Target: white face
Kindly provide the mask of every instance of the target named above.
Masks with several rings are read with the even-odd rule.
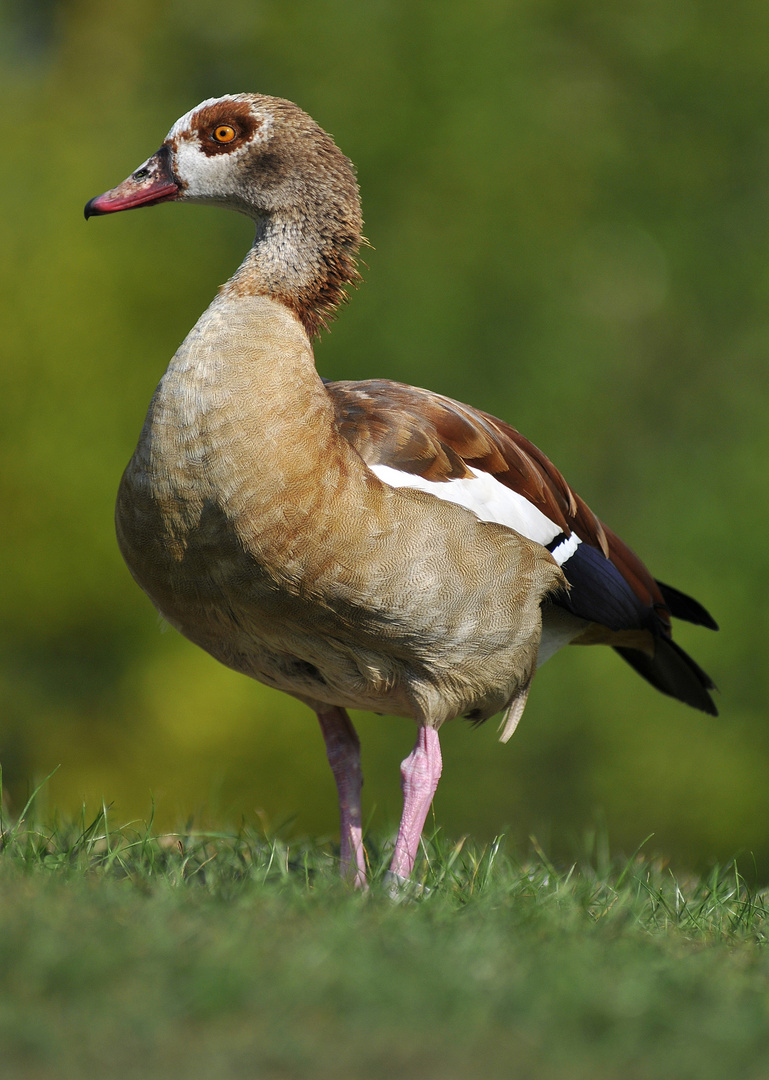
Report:
[[[231,203],[237,194],[239,167],[257,145],[267,143],[272,135],[274,120],[268,111],[258,107],[240,94],[226,97],[205,100],[175,122],[165,141],[173,150],[173,171],[184,187],[182,198],[186,200]]]

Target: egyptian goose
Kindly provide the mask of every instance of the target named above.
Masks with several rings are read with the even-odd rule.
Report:
[[[327,133],[296,105],[274,97],[240,94],[205,101],[176,121],[160,149],[118,186],[86,204],[86,217],[173,201],[220,204],[255,220],[254,246],[179,347],[155,393],[135,452],[120,483],[116,513],[119,546],[133,576],[169,623],[224,664],[301,700],[316,712],[339,793],[342,873],[362,887],[367,876],[361,834],[359,741],[345,710],[351,707],[413,718],[419,730],[415,747],[402,764],[403,811],[390,871],[397,878],[409,877],[441,770],[439,727],[458,715],[479,721],[504,711],[501,739],[508,740],[520,718],[536,667],[567,642],[609,644],[657,689],[715,716],[711,679],[671,638],[670,615],[716,629],[702,605],[654,579],[634,553],[594,515],[542,453],[506,423],[436,393],[387,381],[323,382],[316,372],[311,344],[356,280],[362,221],[354,169]]]

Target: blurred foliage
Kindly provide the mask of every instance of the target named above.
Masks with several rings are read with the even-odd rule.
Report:
[[[334,834],[335,795],[317,726],[305,707],[231,673],[162,626],[120,562],[111,525],[114,494],[156,382],[177,345],[251,242],[249,222],[217,211],[173,206],[83,224],[84,201],[118,182],[155,150],[176,117],[206,96],[251,89],[295,99],[328,129],[358,166],[367,222],[366,281],[317,350],[321,373],[338,377],[386,376],[428,386],[503,415],[542,447],[601,516],[641,553],[656,575],[697,596],[722,624],[720,635],[681,625],[677,637],[720,684],[722,717],[712,721],[654,693],[608,650],[566,649],[539,674],[520,730],[509,747],[496,747],[493,723],[478,731],[458,722],[444,729],[445,770],[435,812],[448,833],[534,832],[554,851],[603,813],[613,843],[631,850],[653,831],[652,847],[693,865],[749,850],[769,875],[768,608],[755,584],[767,568],[769,278],[769,8],[756,0],[644,0],[629,6],[602,0],[427,0],[423,3],[327,0],[135,0],[130,6],[83,1],[0,0],[0,91],[8,124],[0,157],[2,354],[0,361],[0,491],[3,503],[0,751],[7,789],[18,810],[33,779],[63,764],[48,788],[51,805],[66,811],[115,800],[120,817],[147,814],[153,793],[161,823],[189,814],[255,819],[286,833]],[[368,808],[376,828],[390,827],[399,813],[398,763],[414,740],[410,723],[360,716]]]

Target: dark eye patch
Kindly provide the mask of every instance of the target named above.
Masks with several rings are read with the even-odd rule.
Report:
[[[198,133],[201,150],[208,156],[212,156],[231,152],[250,140],[263,123],[263,117],[254,115],[249,103],[232,100],[205,107],[198,112],[194,119],[194,125]],[[222,128],[231,128],[235,133],[234,137],[228,141],[218,140],[215,133]]]

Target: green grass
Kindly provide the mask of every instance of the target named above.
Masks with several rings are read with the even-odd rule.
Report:
[[[351,892],[338,879],[331,845],[289,845],[251,833],[154,835],[149,827],[112,829],[106,811],[93,820],[48,827],[6,822],[0,859],[0,1076],[5,1080],[232,1078],[342,1078],[596,1080],[676,1078],[763,1080],[769,1075],[769,971],[767,893],[751,891],[734,867],[681,882],[659,862],[644,858],[611,859],[594,843],[572,867],[554,867],[537,847],[519,863],[500,844],[447,843],[439,834],[428,842],[417,872],[428,890],[394,904],[381,883],[387,846],[368,842],[374,882],[367,896]]]

